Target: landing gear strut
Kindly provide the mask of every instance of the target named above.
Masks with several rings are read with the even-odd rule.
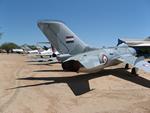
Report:
[[[131,74],[136,75],[137,75],[137,73],[138,69],[134,67],[133,69],[132,67]]]
[[[129,69],[129,64],[126,64],[125,67],[125,69]]]

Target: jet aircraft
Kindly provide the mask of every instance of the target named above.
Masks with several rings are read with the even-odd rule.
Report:
[[[38,54],[40,52],[36,49],[37,50],[32,50],[28,45],[24,44],[24,45],[20,47],[24,50],[25,53],[32,54]]]
[[[23,54],[24,52],[24,50],[22,49],[13,49],[11,50],[15,53]]]
[[[42,32],[43,32],[50,42],[56,49],[59,53],[65,55],[57,58],[61,61],[61,62],[63,70],[68,71],[72,71],[76,72],[85,71],[89,73],[98,72],[102,70],[107,67],[119,64],[119,63],[123,63],[125,64],[125,68],[129,68],[129,63],[132,67],[131,72],[133,74],[137,74],[138,69],[141,69],[147,72],[150,72],[150,63],[144,61],[144,57],[136,57],[136,52],[134,48],[128,46],[127,44],[123,43],[119,45],[114,47],[102,48],[93,48],[89,46],[79,39],[79,37],[72,32],[63,22],[57,21],[44,20],[38,22],[38,26]]]

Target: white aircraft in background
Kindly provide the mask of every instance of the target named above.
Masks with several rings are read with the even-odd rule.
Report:
[[[12,49],[13,53],[17,53],[22,54],[24,53],[24,50],[22,49]]]
[[[25,54],[25,53],[28,54],[38,54],[39,53],[38,50],[33,50],[29,47],[27,46],[29,45],[23,44],[25,45],[21,46],[21,48],[17,49],[12,49],[12,51],[16,53]]]
[[[21,48],[26,52],[24,53],[33,54],[38,54],[39,52],[36,48],[36,50],[31,49],[28,45],[24,44],[26,45],[23,45]]]
[[[118,39],[118,43],[122,43],[123,42],[127,44],[129,45],[127,46],[136,47],[150,47],[150,37],[145,38],[144,40],[134,39]]]
[[[60,54],[58,53],[60,52],[56,51],[57,50],[52,47],[49,48],[45,47],[47,50],[43,49],[41,46],[37,45],[36,46],[37,50],[38,48],[38,53],[37,54],[33,54],[29,56],[33,58],[32,59],[31,61],[36,62],[45,62],[54,63],[58,63],[58,61],[56,57],[56,56]]]

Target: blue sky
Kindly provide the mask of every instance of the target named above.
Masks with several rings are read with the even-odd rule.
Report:
[[[0,43],[7,42],[14,42],[20,45],[26,43],[31,44],[35,44],[38,42],[48,41],[46,37],[42,33],[37,26],[37,21],[43,19],[60,20],[65,22],[69,28],[79,36],[86,43],[95,47],[112,46],[116,44],[118,38],[125,38],[123,37],[136,38],[141,39],[145,37],[150,36],[150,0],[0,0],[0,32],[5,32],[1,39]]]

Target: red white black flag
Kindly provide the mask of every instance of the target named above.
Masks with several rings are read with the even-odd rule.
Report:
[[[73,43],[74,41],[74,37],[72,36],[66,36],[65,41],[66,39],[66,43]]]

